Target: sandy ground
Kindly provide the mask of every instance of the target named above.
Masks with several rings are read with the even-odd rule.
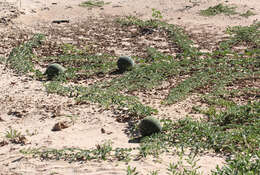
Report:
[[[95,161],[83,163],[68,163],[64,161],[43,161],[25,156],[19,152],[20,149],[45,147],[52,148],[78,147],[86,149],[92,148],[110,139],[113,143],[113,147],[134,148],[136,144],[128,142],[130,138],[126,133],[127,123],[117,123],[113,111],[104,111],[94,104],[77,105],[73,99],[46,93],[42,83],[25,76],[17,75],[0,63],[0,140],[5,141],[5,132],[12,128],[18,130],[27,137],[24,141],[25,145],[9,143],[0,147],[0,174],[24,174],[28,175],[39,174],[89,174],[93,175],[120,174],[126,174],[127,164],[123,162]],[[207,33],[209,42],[213,43],[224,36],[225,27],[239,25],[249,25],[260,19],[260,0],[231,0],[227,1],[205,0],[162,0],[105,0],[108,4],[100,8],[83,8],[78,6],[83,0],[49,0],[41,1],[27,0],[17,1],[1,0],[0,5],[0,30],[2,38],[0,44],[0,56],[7,56],[12,48],[25,38],[18,33],[32,33],[52,29],[55,24],[50,23],[54,20],[69,20],[71,24],[86,23],[91,18],[101,19],[129,15],[133,15],[143,19],[151,18],[152,8],[162,11],[164,21],[182,26],[193,35],[198,37],[202,34]],[[148,103],[159,108],[158,118],[168,117],[172,119],[182,118],[189,114],[196,100],[196,96],[192,96],[184,101],[171,106],[160,109],[159,102],[156,98],[148,99]],[[148,158],[144,160],[130,162],[131,167],[137,167],[137,171],[141,174],[147,174],[154,170],[159,170],[159,174],[165,174],[170,162],[177,162],[177,156],[166,154],[160,156],[160,163],[152,158]],[[220,15],[212,17],[199,16],[198,11],[221,2],[237,6],[236,11],[243,13],[250,10],[257,14],[248,18],[237,15],[230,16]],[[223,165],[224,158],[211,154],[207,154],[200,157],[198,164],[202,173],[207,174],[218,165]],[[51,131],[53,126],[58,122],[68,122],[70,127],[58,132]],[[119,50],[116,54],[129,54],[128,50]],[[66,116],[77,116],[74,122]],[[145,100],[145,95],[137,94]],[[100,132],[102,127],[106,133]]]

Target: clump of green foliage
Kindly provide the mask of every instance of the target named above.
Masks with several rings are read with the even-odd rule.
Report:
[[[237,153],[233,158],[229,157],[226,161],[227,161],[227,164],[221,168],[219,167],[216,168],[216,170],[212,171],[212,175],[227,174],[246,174],[251,175],[260,174],[260,151],[258,150],[257,150],[253,153],[250,152],[246,150],[241,153]]]
[[[223,13],[221,14],[229,15],[233,15],[238,13],[234,11],[236,10],[233,10],[237,7],[231,7],[224,5],[220,3],[221,4],[215,5],[217,6],[209,7],[209,8],[205,10],[201,10],[200,13],[201,15],[206,16],[213,16]]]
[[[260,29],[259,31],[260,26],[260,22],[258,22],[249,26],[238,26],[230,27],[227,29],[227,33],[231,35],[230,42],[229,44],[235,45],[239,44],[243,44],[244,43],[252,47],[259,48],[260,46]]]
[[[106,3],[104,1],[94,0],[87,0],[89,1],[82,2],[79,6],[83,7],[87,7],[91,8],[96,7],[101,7],[105,5]]]
[[[98,145],[96,145],[96,148],[90,149],[69,148],[59,149],[24,149],[20,151],[21,153],[26,154],[33,155],[34,157],[38,157],[44,160],[65,160],[70,162],[79,161],[101,160],[115,159],[120,161],[124,161],[128,162],[131,158],[129,153],[133,150],[132,149],[122,148],[117,148],[113,149],[111,141],[106,141],[105,143]]]
[[[127,168],[126,172],[127,170],[127,175],[138,175],[139,174],[136,169],[136,167],[132,168],[131,168],[129,164],[127,167]]]
[[[29,41],[24,43],[13,49],[12,50],[7,59],[7,65],[18,73],[27,73],[32,72],[34,71],[33,56],[34,58],[33,49],[36,47],[40,45],[45,37],[44,35],[40,34],[35,34]]]
[[[244,13],[240,14],[240,16],[248,18],[248,17],[256,15],[255,13],[249,10],[248,10]]]
[[[5,137],[11,140],[13,140],[21,136],[21,132],[18,132],[17,130],[10,128],[9,127],[9,131],[6,131]]]
[[[45,85],[47,92],[52,93],[56,93],[62,95],[71,97],[75,97],[77,103],[81,103],[90,102],[97,103],[101,105],[106,109],[113,107],[113,109],[118,110],[122,110],[126,108],[127,108],[128,114],[134,120],[143,118],[150,115],[155,114],[159,111],[149,106],[144,105],[139,101],[137,97],[124,95],[120,93],[118,93],[118,89],[108,88],[102,84],[98,86],[99,85],[94,85],[87,88],[86,87],[78,86],[66,86],[62,85],[62,82],[57,81],[53,81],[46,84]]]

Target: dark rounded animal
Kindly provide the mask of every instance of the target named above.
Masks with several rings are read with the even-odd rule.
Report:
[[[139,126],[139,130],[142,136],[150,136],[151,134],[160,132],[162,130],[162,126],[160,125],[160,121],[157,119],[153,117],[148,117],[144,118],[140,123]]]
[[[44,74],[48,76],[50,78],[54,78],[52,77],[56,76],[61,73],[64,73],[66,69],[62,66],[60,64],[54,63],[49,65],[48,66]]]
[[[132,58],[127,56],[123,56],[119,57],[119,58],[117,62],[117,64],[119,71],[123,72],[127,70],[131,70],[134,66],[134,62]]]

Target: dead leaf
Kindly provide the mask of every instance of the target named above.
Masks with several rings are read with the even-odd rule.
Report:
[[[61,116],[61,105],[58,106],[53,109],[53,116],[52,114],[51,118],[55,118],[56,117]]]
[[[11,143],[24,145],[29,143],[29,142],[25,136],[24,135],[20,135],[22,136],[19,136],[15,138],[10,140],[11,142]]]
[[[16,117],[21,118],[23,117],[23,113],[19,111],[13,111],[11,110],[6,114],[11,115],[12,115]]]
[[[0,143],[0,147],[2,147],[9,144],[8,143],[6,140],[2,140]]]
[[[70,126],[69,122],[65,121],[61,122],[56,123],[52,129],[52,131],[61,131],[61,130],[69,127]]]
[[[114,132],[110,131],[106,133],[108,134],[106,135],[110,135]]]

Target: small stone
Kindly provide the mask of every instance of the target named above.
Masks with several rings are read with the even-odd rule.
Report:
[[[104,134],[106,132],[104,128],[101,128],[101,133]]]

